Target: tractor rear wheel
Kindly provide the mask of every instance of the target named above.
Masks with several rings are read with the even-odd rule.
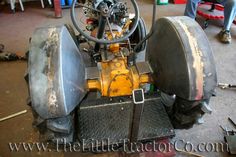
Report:
[[[34,118],[33,126],[37,128],[40,134],[39,138],[41,141],[45,141],[52,142],[57,144],[70,143],[74,141],[74,113],[72,113],[69,115],[64,117],[49,119],[42,119],[32,108],[32,111]]]
[[[75,34],[71,26],[67,25],[61,25],[63,26],[39,28],[35,31],[30,42],[30,48],[28,56],[28,67],[25,79],[28,85],[29,91],[28,105],[31,107],[34,118],[33,124],[38,130],[40,134],[40,141],[50,141],[59,144],[74,142],[74,134],[75,130],[74,125],[75,124],[74,119],[75,114],[74,112],[86,93],[84,76],[85,74],[85,66],[79,49],[78,48],[78,42]]]
[[[74,138],[74,119],[75,114],[73,112],[67,116],[58,118],[47,119],[43,119],[34,109],[32,106],[32,103],[30,97],[27,99],[27,103],[31,108],[34,120],[33,121],[33,126],[38,130],[40,134],[39,137],[40,141],[47,141],[59,144],[68,143],[73,142]],[[29,77],[28,73],[26,73],[24,77],[29,89]]]
[[[205,113],[211,113],[211,109],[209,106],[209,101],[212,95],[214,94],[217,83],[216,69],[212,50],[206,35],[198,23],[189,17],[169,17],[159,18],[153,28],[154,31],[148,42],[146,57],[153,72],[152,77],[156,86],[162,93],[162,100],[169,114],[169,116],[175,128],[190,128],[196,123],[198,124],[203,122],[202,118]]]
[[[209,100],[195,101],[189,101],[181,98],[174,95],[170,95],[163,93],[161,93],[161,98],[163,106],[164,105],[169,116],[173,126],[177,129],[185,129],[192,128],[194,124],[201,124],[204,122],[203,117],[205,113],[210,113],[212,112],[209,106]]]

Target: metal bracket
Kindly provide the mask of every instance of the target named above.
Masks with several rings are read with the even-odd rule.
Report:
[[[149,62],[137,62],[136,65],[136,67],[138,71],[139,75],[145,74],[152,73],[152,71],[149,64],[147,63]]]
[[[89,79],[99,79],[99,72],[98,67],[87,67],[85,71],[86,75],[86,79],[88,80]]]
[[[135,89],[137,90],[133,90],[133,99],[134,105],[133,110],[133,114],[130,126],[131,126],[129,139],[130,139],[129,144],[129,145],[133,142],[137,142],[138,140],[138,136],[140,127],[138,126],[140,126],[141,118],[143,112],[144,102],[144,93],[143,89]]]

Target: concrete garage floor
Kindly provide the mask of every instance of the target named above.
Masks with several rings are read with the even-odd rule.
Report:
[[[16,112],[27,109],[28,113],[20,116],[0,123],[0,157],[21,156],[57,156],[71,157],[76,156],[121,156],[117,153],[98,154],[82,153],[71,153],[39,152],[26,152],[22,151],[18,152],[10,152],[8,144],[10,142],[34,142],[38,140],[38,132],[32,128],[32,115],[29,108],[26,104],[26,99],[28,95],[26,83],[23,78],[26,67],[26,61],[18,61],[16,62],[0,62],[0,118]],[[4,44],[7,51],[16,53],[22,56],[28,49],[28,41],[35,28],[47,25],[53,25],[65,23],[70,23],[69,10],[63,10],[63,18],[59,19],[53,18],[54,13],[50,8],[41,9],[39,1],[32,3],[25,3],[25,12],[18,11],[14,14],[11,14],[9,6],[5,7],[0,6],[0,43]],[[236,120],[236,91],[230,90],[225,90],[217,89],[217,97],[212,98],[211,105],[213,113],[204,117],[205,123],[202,125],[198,125],[189,130],[176,130],[176,136],[172,141],[178,141],[178,147],[183,149],[184,145],[180,140],[184,140],[185,144],[188,141],[194,144],[194,147],[201,143],[216,143],[223,142],[223,136],[222,131],[219,127],[219,124],[233,128],[227,120],[228,115]],[[228,45],[221,44],[217,39],[216,35],[220,30],[220,26],[222,25],[222,21],[212,21],[209,26],[205,31],[210,41],[214,53],[217,69],[219,82],[222,82],[236,84],[236,27],[232,26],[232,44]],[[165,16],[183,15],[185,5],[176,5],[170,4],[166,6],[157,6],[157,14],[158,18]],[[150,27],[151,21],[151,0],[138,0],[142,17],[144,18],[148,27]],[[218,157],[222,156],[227,157],[229,153],[207,152],[195,152],[206,157]],[[186,156],[181,153],[177,153],[177,156]]]

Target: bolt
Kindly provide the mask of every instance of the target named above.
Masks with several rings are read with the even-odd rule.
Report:
[[[204,122],[203,118],[201,117],[200,116],[197,120],[197,124],[203,124]]]

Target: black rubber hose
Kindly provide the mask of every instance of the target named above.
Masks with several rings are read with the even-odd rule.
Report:
[[[156,0],[153,0],[153,10],[152,23],[151,30],[150,31],[145,38],[138,43],[134,48],[134,52],[137,52],[137,50],[143,43],[144,42],[151,37],[154,31],[154,25],[156,17]]]
[[[133,33],[136,29],[138,25],[139,21],[139,17],[140,15],[139,11],[138,6],[135,0],[131,0],[132,3],[134,7],[135,13],[135,19],[134,24],[132,28],[128,33],[128,34],[123,37],[122,37],[118,39],[109,40],[99,39],[93,37],[85,33],[79,26],[76,21],[75,10],[75,5],[77,1],[78,0],[73,0],[71,8],[71,16],[72,22],[74,26],[81,35],[82,35],[89,40],[93,41],[97,43],[104,44],[110,44],[117,43],[127,40]]]

